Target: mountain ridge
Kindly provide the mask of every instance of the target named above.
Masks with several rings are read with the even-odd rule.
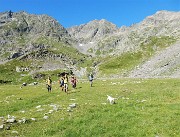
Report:
[[[81,30],[78,31],[78,36],[76,37],[76,34],[72,35],[78,39],[80,35],[86,38],[84,40],[80,40],[81,43],[77,48],[79,47],[86,54],[91,47],[91,54],[93,50],[94,52],[94,56],[97,51],[101,51],[103,56],[103,53],[104,55],[103,48],[105,48],[105,50],[112,50],[113,52],[110,54],[121,54],[121,53],[129,51],[134,50],[139,47],[137,46],[142,42],[141,39],[147,39],[148,37],[156,35],[157,36],[171,36],[179,38],[180,33],[179,32],[179,28],[180,12],[159,11],[153,15],[146,17],[142,22],[135,24],[134,24],[129,27],[123,26],[119,28],[118,28],[108,35],[104,35],[98,39],[94,38],[92,38],[90,34],[94,34],[99,28],[94,29],[96,30],[89,29],[85,31],[91,33],[86,35],[84,33],[80,34]],[[114,48],[117,49],[122,49],[122,52],[120,50],[120,52],[113,51]],[[71,34],[74,27],[70,28],[72,29],[68,29],[68,32]],[[87,26],[92,23],[91,22],[84,24]],[[86,40],[89,38],[89,41]],[[168,17],[171,16],[170,18]]]
[[[60,69],[72,69],[76,74],[80,73],[85,76],[88,71],[93,71],[98,77],[99,71],[99,65],[105,63],[111,58],[111,59],[122,56],[126,53],[133,57],[136,53],[140,53],[142,58],[146,58],[138,65],[143,67],[143,65],[149,58],[154,56],[159,52],[161,52],[174,43],[180,41],[180,12],[159,11],[154,14],[147,17],[140,22],[127,27],[127,26],[118,27],[114,24],[104,19],[98,20],[93,20],[87,23],[71,27],[66,29],[55,19],[47,15],[40,15],[30,14],[24,11],[14,13],[10,11],[6,12],[0,13],[0,47],[1,45],[0,59],[3,63],[16,59],[22,59],[26,61],[31,60],[35,60],[40,62],[40,64],[37,63],[34,71],[36,72],[40,66],[39,70],[43,71]],[[126,72],[120,71],[116,73],[126,73],[126,77],[136,77],[136,69],[137,65],[135,65]],[[147,77],[144,73],[141,77]],[[177,63],[175,67],[177,68],[179,63]],[[144,56],[144,54],[148,54],[148,56]],[[117,63],[121,60],[117,60]],[[159,73],[160,75],[164,74]]]

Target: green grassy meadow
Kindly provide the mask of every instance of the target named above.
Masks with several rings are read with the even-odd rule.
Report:
[[[54,80],[52,93],[48,93],[44,82],[37,85],[30,85],[20,88],[21,85],[0,85],[0,116],[7,120],[7,115],[15,116],[17,121],[20,119],[25,118],[27,122],[21,123],[6,123],[4,128],[0,132],[0,136],[4,137],[8,136],[39,137],[46,137],[50,136],[57,137],[133,137],[180,137],[180,131],[180,80],[178,79],[101,79],[95,79],[92,88],[87,80],[79,80],[76,89],[72,89],[69,84],[69,95],[61,91],[60,90],[57,83],[57,79]],[[116,103],[112,105],[107,102],[107,95],[117,98]],[[78,105],[70,110],[69,105],[75,103]],[[44,119],[43,116],[48,116],[48,119]],[[1,117],[0,122],[0,126],[3,122]],[[10,125],[10,130],[5,129]],[[35,117],[35,121],[30,119]]]

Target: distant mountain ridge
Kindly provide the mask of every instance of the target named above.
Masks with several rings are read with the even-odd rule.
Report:
[[[79,68],[83,66],[83,72],[77,72],[85,75],[87,67],[93,68],[94,73],[98,74],[99,64],[103,64],[105,61],[101,58],[113,58],[118,57],[126,53],[133,53],[142,52],[142,54],[154,54],[161,52],[165,48],[175,42],[179,43],[180,39],[180,12],[160,11],[157,12],[153,15],[147,17],[139,23],[133,24],[129,27],[123,26],[119,28],[114,24],[104,19],[100,20],[94,20],[82,25],[65,28],[55,19],[47,15],[40,15],[30,14],[23,11],[15,13],[10,11],[6,12],[0,13],[0,63],[4,63],[16,59],[22,59],[26,61],[31,60],[36,60],[40,64],[36,63],[36,67],[33,65],[35,72],[39,67],[41,71],[61,69],[73,69],[73,71],[79,71]],[[132,67],[131,72],[127,73],[126,76],[134,77],[139,76],[146,77],[146,74],[142,74],[137,70],[137,66],[134,66],[134,72]],[[176,61],[176,65],[172,68],[177,70],[176,73],[180,71],[177,69],[180,62]],[[139,68],[146,69],[147,65],[139,64]],[[168,68],[168,72],[170,76],[170,68]],[[159,75],[163,75],[160,70]],[[170,59],[174,57],[170,55]],[[164,41],[168,43],[161,42],[160,41]],[[156,70],[153,67],[152,70]],[[154,77],[153,73],[151,76]],[[177,47],[179,44],[176,44]]]
[[[14,57],[14,53],[19,56],[32,51],[37,50],[51,46],[47,41],[48,41],[52,40],[57,42],[61,42],[67,45],[67,46],[72,44],[74,40],[71,38],[67,31],[62,25],[58,23],[58,21],[49,16],[45,15],[41,15],[29,14],[23,11],[16,13],[9,11],[10,12],[5,12],[0,14],[0,37],[1,51],[0,55],[2,59],[10,58]]]
[[[80,44],[76,47],[78,48],[85,53],[89,52],[92,53],[96,54],[97,50],[100,54],[105,55],[103,54],[107,51],[112,51],[108,54],[120,54],[124,52],[135,50],[139,47],[140,43],[146,40],[148,37],[153,36],[170,36],[174,37],[178,39],[180,38],[180,26],[179,28],[180,22],[179,23],[180,17],[180,12],[161,11],[157,11],[154,15],[149,16],[146,18],[141,22],[133,25],[129,27],[123,26],[119,28],[116,27],[116,25],[109,22],[105,20],[101,20],[99,21],[95,20],[83,25],[68,28],[68,32],[74,37],[79,40]],[[102,35],[94,35],[96,34],[104,34]],[[97,26],[93,28],[92,26]]]

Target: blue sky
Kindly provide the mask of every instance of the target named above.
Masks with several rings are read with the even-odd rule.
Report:
[[[0,0],[0,12],[12,10],[13,12],[24,11],[33,14],[45,14],[49,15],[58,20],[60,24],[67,28],[73,26],[87,23],[95,19],[105,19],[115,24],[119,27],[123,25],[128,26],[141,21],[146,17],[155,13],[160,10],[180,11],[180,0]]]

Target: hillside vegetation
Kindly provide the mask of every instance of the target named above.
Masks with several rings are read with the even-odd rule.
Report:
[[[105,58],[105,61],[99,65],[99,69],[101,73],[102,74],[107,75],[111,75],[116,74],[119,76],[123,76],[127,77],[129,72],[135,68],[137,66],[148,60],[149,58],[153,56],[158,52],[162,51],[166,48],[170,46],[177,41],[172,37],[150,37],[150,38],[146,40],[146,42],[141,43],[140,48],[140,49],[134,52],[128,52],[124,53],[117,57],[118,56],[113,56]]]

